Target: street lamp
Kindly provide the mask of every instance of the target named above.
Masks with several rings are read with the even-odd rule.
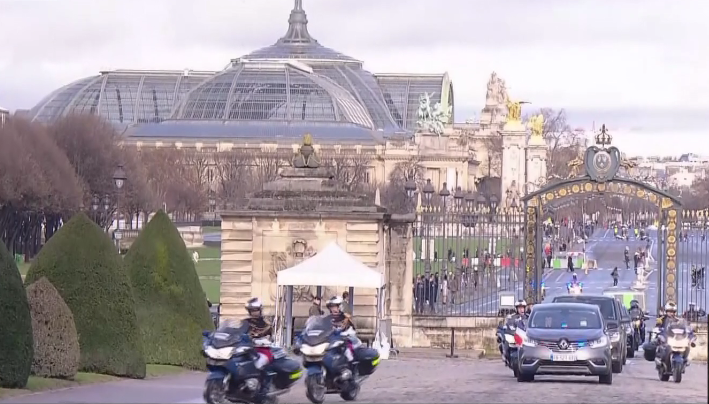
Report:
[[[208,204],[209,202],[210,210],[211,212],[215,212],[216,208],[216,201],[213,190],[210,194]]]
[[[127,180],[127,176],[122,164],[119,163],[116,168],[113,175],[113,179],[116,189],[120,192],[124,186]],[[122,238],[122,234],[120,230],[120,218],[119,199],[117,196],[116,201],[116,208],[115,212],[116,218],[116,229],[113,234],[117,250],[120,255],[120,241]],[[104,201],[104,205],[107,211],[110,206],[110,201],[107,195]]]
[[[431,206],[432,196],[435,192],[435,190],[431,182],[431,179],[427,179],[427,181],[422,190],[427,207],[428,206]]]
[[[114,172],[113,176],[113,180],[115,185],[118,190],[122,189],[127,179],[126,173],[124,169],[122,164],[119,164]]]
[[[455,207],[457,210],[461,210],[463,205],[463,200],[465,196],[460,186],[458,186],[453,196],[454,198]]]
[[[406,181],[404,185],[404,188],[407,196],[410,200],[413,199],[415,193],[417,188],[417,185],[412,175],[410,175],[408,179]]]

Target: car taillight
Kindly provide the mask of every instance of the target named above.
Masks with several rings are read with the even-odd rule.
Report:
[[[520,346],[523,344],[523,339],[519,334],[515,333],[514,336],[515,343]]]

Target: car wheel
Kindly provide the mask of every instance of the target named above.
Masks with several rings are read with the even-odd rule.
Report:
[[[627,357],[630,358],[634,358],[635,354],[635,350],[631,347],[629,347],[627,351]]]
[[[613,372],[609,372],[608,374],[599,376],[599,383],[601,384],[608,385],[612,385],[613,381]]]
[[[612,373],[621,373],[623,367],[622,360],[619,360],[615,362],[612,362]]]
[[[517,381],[520,382],[530,382],[534,381],[534,374],[526,374],[518,371],[517,376]]]

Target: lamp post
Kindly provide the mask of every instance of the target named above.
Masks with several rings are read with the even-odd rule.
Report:
[[[431,241],[431,231],[432,233],[431,222],[432,198],[435,191],[430,179],[428,179],[422,190],[424,197],[424,201],[426,208],[424,211],[423,219],[425,232],[425,243],[426,259],[424,269],[425,274],[428,276],[431,270],[431,256],[435,250],[435,242],[432,250],[430,247]]]
[[[127,176],[122,164],[118,164],[118,165],[114,172],[113,177],[114,184],[117,190],[116,205],[116,229],[114,232],[114,239],[119,255],[121,251],[120,246],[120,241],[122,238],[122,233],[120,229],[120,217],[119,194],[124,186],[127,180]],[[107,202],[106,204],[107,210],[109,206]],[[108,197],[106,197],[106,202],[108,201]]]

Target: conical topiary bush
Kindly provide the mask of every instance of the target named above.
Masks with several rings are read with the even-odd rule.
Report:
[[[204,366],[204,360],[200,353],[202,331],[213,327],[206,301],[193,261],[179,233],[167,215],[160,210],[151,220],[133,243],[125,258],[125,265],[129,272],[136,303],[136,310],[146,356],[147,363],[183,366],[196,369]]]
[[[78,371],[80,360],[80,348],[73,314],[55,288],[45,276],[27,287],[27,297],[31,313],[34,344],[34,357],[31,370],[34,375],[51,378],[72,379]]]
[[[35,258],[24,281],[29,285],[45,276],[57,290],[73,314],[78,334],[81,353],[81,371],[136,378],[144,378],[147,371],[136,318],[134,301],[127,272],[123,268],[121,259],[108,235],[84,214],[76,215],[59,230],[46,244]]]
[[[20,274],[13,257],[0,240],[0,388],[24,388],[27,383],[32,363],[33,353],[32,327],[29,306]]]

